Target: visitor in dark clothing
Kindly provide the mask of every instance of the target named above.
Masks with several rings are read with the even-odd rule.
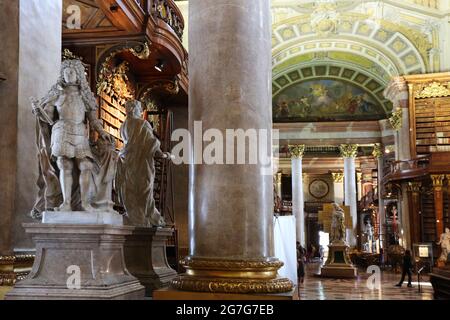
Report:
[[[408,274],[408,287],[412,287],[411,281],[412,277],[412,273],[411,270],[413,265],[412,263],[412,259],[410,250],[406,250],[403,259],[402,272],[402,276],[400,282],[395,286],[401,287],[403,282],[405,279],[405,275]]]

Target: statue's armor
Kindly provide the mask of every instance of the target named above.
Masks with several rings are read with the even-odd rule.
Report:
[[[64,94],[57,101],[56,106],[59,117],[58,121],[53,125],[51,140],[51,145],[52,155],[56,157],[62,157],[82,159],[88,157],[93,159],[93,157],[89,143],[88,130],[86,124],[86,108],[79,91],[75,90],[66,89]]]

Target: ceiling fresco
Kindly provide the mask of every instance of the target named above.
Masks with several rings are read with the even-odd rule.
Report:
[[[386,113],[375,97],[367,90],[348,82],[331,79],[316,79],[298,83],[288,87],[275,96],[273,100],[273,111],[274,121],[279,122],[293,122],[342,121],[374,120],[378,120],[386,117]]]

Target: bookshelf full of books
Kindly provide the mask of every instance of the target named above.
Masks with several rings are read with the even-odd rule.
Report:
[[[123,146],[123,141],[120,136],[120,128],[122,124],[126,118],[126,114],[125,107],[121,104],[114,98],[104,93],[101,93],[100,98],[100,115],[99,115],[103,122],[104,129],[116,139],[116,148],[120,150]]]
[[[415,117],[416,147],[417,154],[427,154],[437,152],[446,152],[450,151],[450,99],[447,97],[443,98],[433,98],[419,99],[415,100]]]

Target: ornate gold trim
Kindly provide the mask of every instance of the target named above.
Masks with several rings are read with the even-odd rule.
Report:
[[[196,258],[189,256],[179,261],[186,270],[186,274],[178,277],[171,282],[171,286],[179,290],[210,292],[237,293],[277,293],[292,291],[293,285],[289,279],[277,278],[277,271],[285,264],[275,258],[263,260],[225,260]]]
[[[253,279],[230,279],[206,278],[183,276],[179,276],[171,281],[171,287],[179,290],[188,291],[208,292],[219,293],[239,293],[243,294],[260,293],[279,293],[288,292],[293,289],[293,283],[289,279],[281,278],[267,280]]]
[[[430,98],[443,97],[450,96],[450,82],[446,84],[434,81],[435,82],[430,83],[427,85],[423,85],[418,88],[415,92],[415,98],[417,99],[426,98]]]
[[[434,190],[439,191],[441,191],[443,186],[443,182],[445,178],[445,175],[441,174],[442,175],[431,175],[432,182]]]
[[[381,145],[382,144],[376,143],[373,148],[372,155],[375,158],[381,158],[383,155],[383,153]]]
[[[184,268],[189,269],[219,270],[228,271],[259,271],[261,272],[277,270],[282,267],[284,263],[277,259],[263,260],[225,260],[205,259],[201,259],[195,258],[188,256],[181,260],[180,259],[180,263]]]
[[[303,157],[305,150],[305,145],[290,145],[288,146],[289,150],[290,154],[291,154],[291,158],[298,159]]]
[[[396,108],[398,109],[394,111],[389,119],[389,121],[393,129],[397,131],[401,129],[402,127],[402,120],[403,112],[401,108]]]
[[[332,178],[334,183],[342,183],[344,179],[344,174],[342,173],[330,173],[332,174]]]
[[[35,257],[34,255],[6,255],[4,256],[0,256],[0,286],[13,286],[16,282],[25,278],[31,270]]]

